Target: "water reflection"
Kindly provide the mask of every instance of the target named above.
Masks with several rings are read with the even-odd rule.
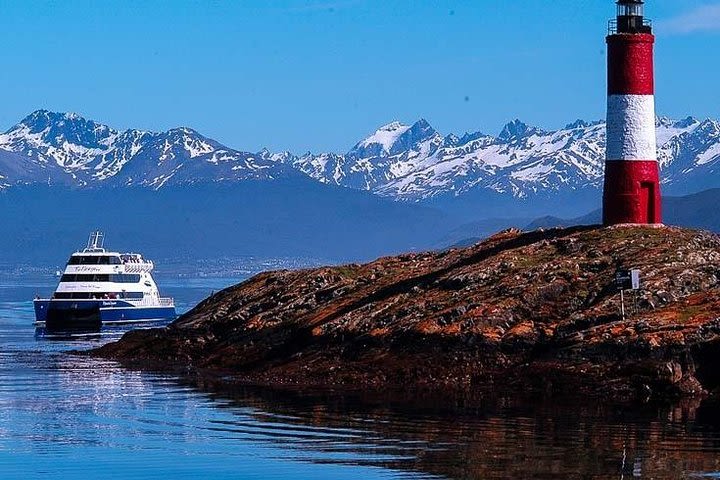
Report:
[[[92,348],[119,337],[127,327],[103,329],[99,332],[69,332],[49,339],[43,331],[35,332],[31,299],[26,287],[12,288],[0,285],[1,290],[11,293],[0,300],[0,470],[2,479],[83,476],[93,478],[351,478],[393,478],[405,476],[407,472],[379,467],[385,458],[375,454],[370,460],[348,452],[323,462],[310,462],[287,445],[295,443],[311,444],[326,437],[344,437],[348,432],[313,431],[278,422],[272,425],[258,423],[253,417],[258,413],[251,404],[221,408],[229,402],[198,390],[172,376],[126,371],[114,363],[68,354],[68,350]],[[179,303],[189,305],[199,300],[205,289],[194,288],[185,295],[180,289]]]
[[[48,328],[44,322],[35,322],[35,339],[42,340],[79,341],[83,340],[98,339],[106,338],[108,341],[118,339],[126,332],[130,330],[163,327],[169,324],[171,321],[166,319],[160,320],[152,319],[154,320],[141,320],[130,322],[104,323],[99,323],[89,326],[85,324],[77,325],[64,325],[61,327]]]
[[[455,478],[682,478],[696,474],[720,471],[720,427],[717,403],[686,402],[671,406],[625,408],[579,403],[571,399],[535,402],[516,398],[485,399],[470,407],[448,407],[453,401],[416,401],[391,397],[374,397],[366,393],[340,395],[238,388],[231,390],[220,385],[196,384],[201,390],[221,392],[221,396],[234,399],[224,406],[231,409],[251,405],[255,408],[254,421],[267,426],[280,422],[284,430],[298,431],[308,428],[318,431],[347,432],[342,438],[325,437],[320,441],[288,442],[288,446],[310,461],[325,462],[329,456],[350,452],[358,454],[371,452],[388,456],[389,460],[379,464],[396,468],[410,469]]]
[[[48,340],[33,338],[32,307],[27,301],[0,301],[0,467],[3,478],[34,478],[82,476],[112,478],[352,478],[443,477],[473,479],[516,478],[682,478],[720,472],[720,412],[718,403],[694,401],[634,408],[613,407],[574,400],[476,396],[439,398],[420,392],[385,393],[282,390],[232,386],[216,381],[183,379],[173,375],[157,375],[122,369],[115,363],[66,354],[68,350],[90,348],[119,337],[123,331],[102,331],[97,335]]]

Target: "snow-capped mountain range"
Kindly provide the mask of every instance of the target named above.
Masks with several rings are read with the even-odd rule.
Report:
[[[483,191],[519,198],[600,187],[602,181],[605,141],[605,123],[577,121],[559,130],[547,131],[527,125],[518,120],[508,123],[497,136],[477,132],[461,135],[442,135],[423,119],[411,125],[393,122],[380,128],[346,153],[309,153],[298,156],[288,152],[272,153],[266,150],[250,153],[229,148],[188,128],[178,128],[159,133],[136,130],[119,131],[73,114],[38,110],[0,136],[0,189],[20,184],[47,183],[80,187],[137,185],[157,189],[168,186],[214,182],[238,182],[251,179],[268,180],[304,175],[322,183],[369,191],[381,196],[408,201],[425,201]],[[665,188],[679,194],[720,185],[720,122],[708,119],[702,121],[689,117],[678,121],[665,118],[657,118],[658,152]]]
[[[527,125],[518,120],[508,123],[497,137],[480,132],[443,136],[422,119],[410,126],[394,122],[379,129],[344,155],[331,154],[307,155],[288,159],[295,168],[322,182],[370,190],[380,195],[405,200],[424,200],[445,195],[460,196],[471,191],[484,189],[523,198],[536,194],[601,187],[605,149],[605,123],[577,121],[557,131],[547,131]],[[720,177],[714,173],[720,162],[720,122],[710,119],[702,121],[689,117],[678,121],[665,118],[657,118],[658,156],[664,177],[663,182],[676,191],[693,191],[692,183],[703,179],[720,186]]]
[[[294,173],[266,152],[254,154],[231,149],[188,128],[178,128],[159,133],[131,129],[121,132],[71,113],[57,113],[40,110],[31,114],[9,130],[0,136],[0,185],[7,187],[17,184],[47,182],[53,184],[78,186],[113,185],[138,185],[158,189],[166,185],[216,181],[240,181],[250,179],[272,179]]]

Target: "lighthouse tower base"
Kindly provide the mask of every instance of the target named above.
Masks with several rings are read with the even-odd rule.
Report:
[[[605,165],[604,193],[603,198],[603,225],[624,224],[662,224],[662,209],[660,191],[658,165],[657,161],[619,161],[607,161]]]

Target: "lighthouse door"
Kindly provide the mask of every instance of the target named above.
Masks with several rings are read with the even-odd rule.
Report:
[[[655,209],[654,194],[655,184],[652,182],[641,182],[640,187],[640,215],[643,216],[641,223],[655,223]]]

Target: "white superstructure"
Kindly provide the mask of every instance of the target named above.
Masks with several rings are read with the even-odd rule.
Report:
[[[101,232],[94,232],[90,237],[87,247],[81,251],[72,254],[64,271],[54,295],[53,299],[118,299],[129,300],[135,303],[140,299],[145,303],[160,303],[160,294],[151,274],[155,264],[136,253],[123,253],[107,251],[103,248],[104,236]]]

